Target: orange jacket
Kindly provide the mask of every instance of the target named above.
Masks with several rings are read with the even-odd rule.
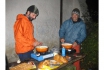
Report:
[[[17,15],[16,21],[14,25],[14,31],[15,45],[15,50],[17,54],[20,53],[24,53],[30,51],[34,49],[33,43],[36,41],[34,37],[34,28],[32,22],[30,21],[29,20],[27,17],[22,14],[18,14],[20,15]]]

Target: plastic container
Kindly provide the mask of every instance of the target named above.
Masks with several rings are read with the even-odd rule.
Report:
[[[62,51],[62,56],[66,56],[65,52],[65,48],[63,46]]]

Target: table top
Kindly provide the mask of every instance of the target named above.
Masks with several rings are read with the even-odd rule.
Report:
[[[71,65],[75,62],[79,60],[84,58],[85,56],[85,55],[77,53],[73,53],[75,54],[68,55],[66,55],[71,57],[71,58],[68,62],[68,63],[60,65],[57,69],[54,70],[58,70],[66,66],[70,66]],[[11,67],[18,65],[18,63],[17,62],[13,62],[8,64],[10,68]],[[34,61],[34,63],[36,64],[36,68],[39,63],[39,61],[33,59],[30,61]],[[52,58],[47,58],[50,59],[54,59]],[[29,61],[24,61],[27,62]],[[37,70],[37,68],[35,69]]]
[[[76,53],[71,55],[70,54],[71,59],[68,63],[64,64],[63,64],[56,69],[54,70],[58,70],[66,66],[70,66],[71,65],[75,62],[84,58],[86,55],[81,54],[77,53],[79,54]]]

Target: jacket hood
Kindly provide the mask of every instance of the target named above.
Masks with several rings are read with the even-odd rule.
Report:
[[[23,19],[29,20],[28,19],[24,14],[18,14],[16,18],[16,20]]]

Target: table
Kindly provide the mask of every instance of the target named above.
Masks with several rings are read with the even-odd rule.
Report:
[[[77,53],[79,54],[75,53],[68,56],[72,57],[71,58],[69,62],[65,64],[60,65],[57,69],[54,70],[59,70],[64,67],[66,66],[70,66],[71,65],[75,62],[84,58],[86,55],[81,54]],[[17,65],[19,65],[15,62],[10,63],[9,64],[8,63],[9,67]],[[40,62],[32,59],[32,61],[34,61],[36,65],[36,67],[39,63]],[[48,58],[51,59],[53,58]],[[24,61],[27,62],[29,61]],[[37,68],[35,69],[37,70]]]
[[[80,54],[76,54],[76,56],[70,55],[71,57],[71,59],[68,63],[64,64],[63,64],[56,69],[54,70],[59,70],[64,67],[66,66],[70,66],[71,65],[75,62],[84,58],[86,55]]]

